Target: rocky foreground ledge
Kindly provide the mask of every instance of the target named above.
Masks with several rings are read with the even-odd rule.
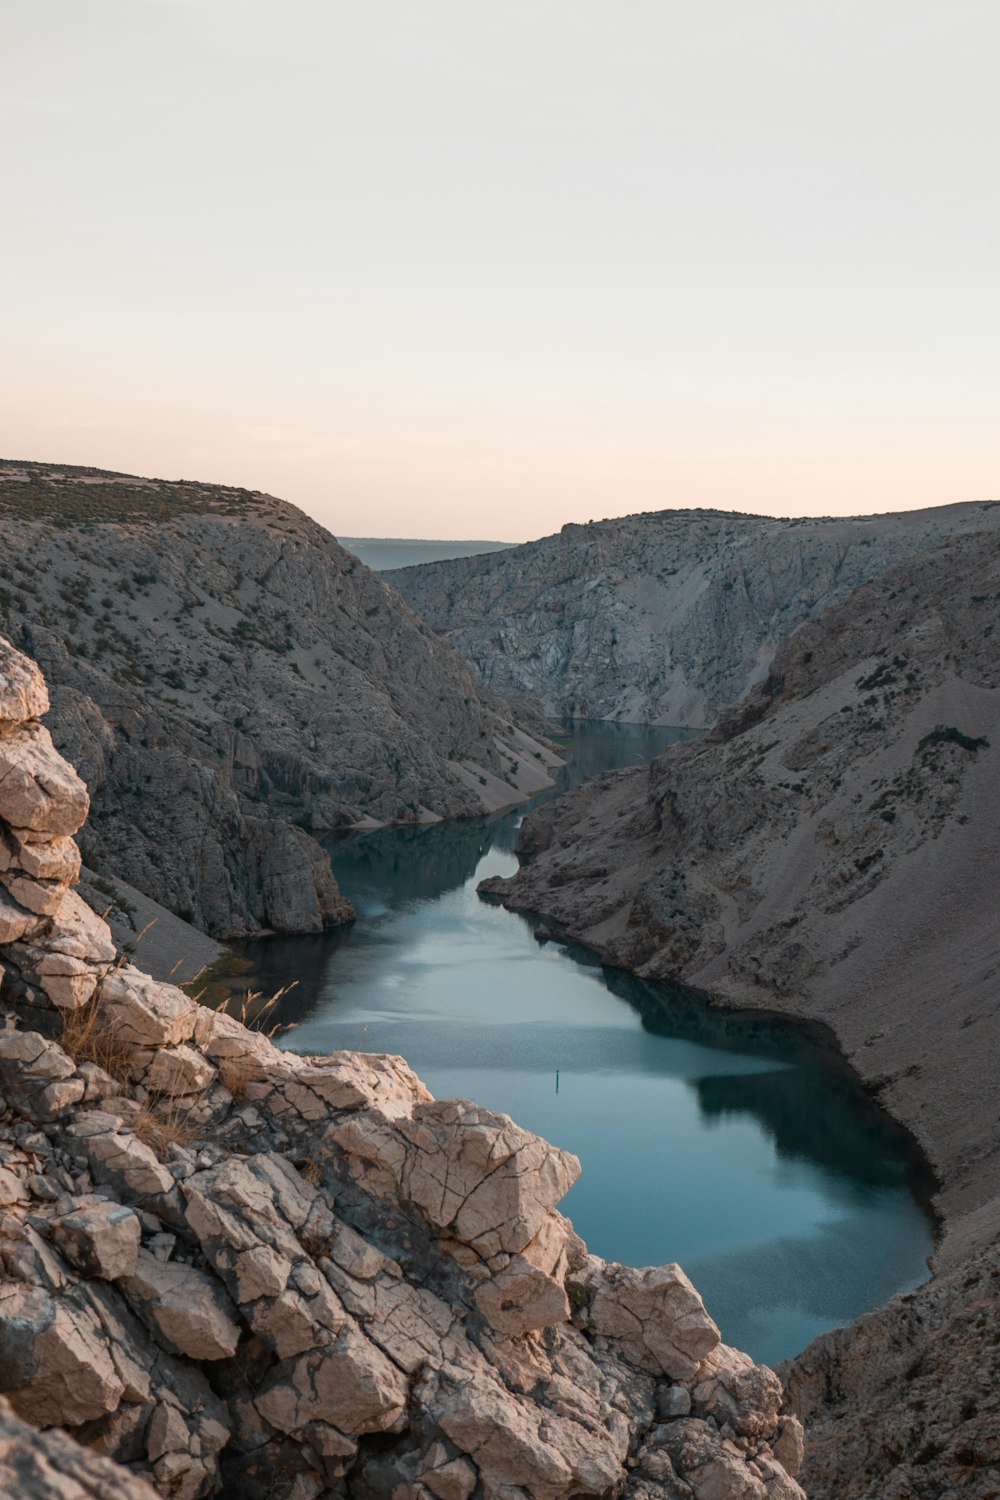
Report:
[[[632,1270],[591,1256],[555,1206],[579,1174],[577,1159],[468,1101],[435,1101],[400,1058],[352,1053],[303,1059],[120,960],[105,925],[71,888],[80,867],[74,836],[88,814],[87,790],[39,722],[49,703],[35,664],[0,639],[0,947],[3,1019],[0,1048],[0,1495],[191,1500],[218,1493],[270,1500],[392,1496],[392,1500],[507,1500],[624,1495],[636,1500],[797,1500],[803,1437],[774,1373],[727,1346],[679,1266]]]

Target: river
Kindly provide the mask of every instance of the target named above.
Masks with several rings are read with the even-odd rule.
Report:
[[[595,1254],[637,1265],[679,1261],[698,1287],[728,1342],[770,1363],[796,1353],[816,1334],[847,1321],[926,1279],[933,1230],[923,1206],[928,1185],[903,1135],[871,1102],[835,1056],[794,1028],[758,1018],[714,1012],[690,994],[604,970],[585,954],[538,942],[528,921],[476,897],[480,879],[513,872],[520,810],[494,818],[356,835],[330,845],[336,876],[359,913],[353,930],[320,939],[275,939],[248,947],[255,985],[269,991],[296,980],[280,1009],[282,1023],[296,1023],[281,1043],[305,1054],[348,1048],[402,1053],[437,1097],[462,1096],[499,1111],[581,1157],[583,1176],[561,1205]],[[619,765],[641,763],[684,731],[596,723],[573,728],[569,781]]]

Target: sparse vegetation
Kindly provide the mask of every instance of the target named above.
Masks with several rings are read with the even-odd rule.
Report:
[[[67,465],[7,462],[0,464],[0,509],[35,520],[47,520],[60,527],[84,523],[163,523],[183,514],[213,512],[231,515],[252,514],[258,496],[244,489],[207,485],[187,481],[147,480],[103,470]]]
[[[936,744],[953,744],[974,755],[980,749],[989,748],[990,741],[984,736],[972,737],[964,733],[954,726],[938,726],[920,740],[917,749],[921,751]]]

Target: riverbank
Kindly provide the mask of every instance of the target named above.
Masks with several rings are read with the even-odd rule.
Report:
[[[1000,549],[995,538],[952,543],[890,573],[784,643],[767,678],[705,740],[672,749],[649,769],[602,779],[531,815],[521,833],[522,870],[491,892],[515,910],[534,913],[611,964],[649,978],[678,978],[726,1007],[783,1013],[828,1025],[857,1075],[916,1139],[941,1184],[934,1203],[944,1228],[930,1286],[800,1355],[791,1384],[817,1435],[806,1486],[816,1497],[992,1495],[1000,1453],[1000,1417],[992,1400],[968,1406],[970,1388],[994,1379],[1000,1180],[995,1061],[1000,1045],[996,903],[1000,872],[996,827],[1000,686],[993,632],[1000,587]],[[837,1442],[836,1425],[852,1419],[871,1426],[871,1454],[859,1468],[857,1446]],[[916,1395],[911,1387],[922,1360],[938,1370],[940,1389]],[[959,1353],[943,1366],[932,1356],[950,1337]],[[881,1384],[858,1378],[859,1349]]]
[[[579,1156],[585,1171],[564,1206],[582,1236],[604,1257],[637,1265],[680,1260],[733,1340],[767,1363],[797,1352],[815,1335],[924,1280],[932,1236],[920,1208],[927,1196],[906,1142],[855,1086],[827,1042],[791,1023],[707,1013],[679,991],[603,971],[586,956],[535,941],[529,923],[479,900],[474,889],[483,874],[515,871],[516,817],[348,837],[332,848],[335,874],[359,915],[351,932],[320,941],[273,939],[245,950],[251,988],[267,993],[298,980],[268,1021],[293,1025],[284,1047],[324,1055],[352,1047],[403,1054],[438,1097],[470,1094]],[[568,774],[610,774],[614,763],[659,748],[642,727],[586,725],[576,727]]]

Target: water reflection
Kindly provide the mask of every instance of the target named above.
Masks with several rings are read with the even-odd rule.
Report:
[[[585,1174],[563,1205],[595,1252],[636,1265],[678,1259],[700,1287],[727,1340],[771,1361],[792,1354],[813,1336],[923,1279],[931,1229],[917,1201],[918,1175],[901,1133],[871,1105],[827,1047],[773,1020],[713,1010],[688,992],[643,983],[552,944],[538,945],[525,919],[476,899],[475,884],[487,875],[512,873],[517,812],[498,819],[374,833],[333,847],[336,874],[361,915],[355,929],[337,938],[276,940],[253,948],[254,985],[272,990],[295,976],[300,982],[283,1003],[282,1020],[299,1025],[286,1039],[298,1051],[321,1053],[349,1046],[404,1054],[438,1097],[461,1095],[502,1111],[581,1157]],[[627,726],[599,726],[579,732],[572,778],[662,748],[663,730],[630,738]]]

